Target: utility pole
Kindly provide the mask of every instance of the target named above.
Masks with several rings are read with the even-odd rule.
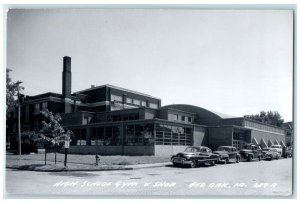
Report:
[[[17,88],[18,92],[17,94],[18,100],[18,135],[19,143],[19,147],[18,152],[19,150],[19,155],[21,155],[21,120],[20,122],[21,118],[20,120],[21,115],[20,106],[21,105],[20,98],[20,84],[23,82],[19,81],[16,83],[18,90]]]

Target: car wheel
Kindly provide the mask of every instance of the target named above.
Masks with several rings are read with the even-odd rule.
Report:
[[[217,163],[214,161],[213,160],[210,164],[212,165],[210,166],[213,166]]]
[[[252,161],[253,157],[252,156],[248,156],[247,160],[248,162]]]
[[[195,160],[193,160],[190,165],[191,168],[195,168],[197,164]]]
[[[224,164],[226,164],[230,161],[227,159],[226,159],[224,160]]]
[[[259,155],[258,160],[261,161],[261,156],[260,157]]]
[[[239,157],[236,157],[236,163],[239,163],[240,159]]]

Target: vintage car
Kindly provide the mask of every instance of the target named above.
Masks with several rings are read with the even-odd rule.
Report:
[[[283,156],[285,158],[292,157],[292,147],[283,147],[282,157]]]
[[[219,162],[226,164],[229,162],[234,162],[239,163],[241,156],[236,148],[237,147],[229,146],[220,146],[216,149],[218,150],[213,152],[213,153],[218,154],[220,155],[220,159]]]
[[[280,153],[281,156],[283,152],[283,149],[281,145],[271,145],[271,148],[273,148],[279,153]]]
[[[281,155],[276,149],[272,148],[263,148],[262,153],[262,157],[267,160],[271,160],[276,159],[278,160],[281,156]]]
[[[246,159],[247,161],[251,161],[257,159],[260,161],[262,157],[262,151],[260,147],[261,146],[256,145],[252,143],[248,144],[245,144],[242,150],[240,150],[240,154],[242,159]]]
[[[181,152],[171,157],[171,162],[176,166],[183,166],[187,165],[193,168],[200,164],[204,164],[207,163],[211,165],[215,165],[219,160],[220,156],[216,154],[214,154],[210,148],[203,146],[190,146],[192,147],[187,147],[184,152]]]

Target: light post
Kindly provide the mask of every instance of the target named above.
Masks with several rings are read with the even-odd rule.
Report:
[[[19,145],[18,152],[19,150],[19,155],[21,155],[21,123],[20,119],[21,115],[20,108],[20,87],[19,85],[23,82],[19,81],[15,84],[17,85],[17,89],[18,93],[17,91],[18,103],[18,131]]]

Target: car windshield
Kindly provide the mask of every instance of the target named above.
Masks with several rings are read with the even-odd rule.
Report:
[[[229,152],[231,150],[227,147],[218,147],[217,151],[225,151]]]
[[[187,147],[185,150],[185,152],[199,152],[199,149],[194,147]]]
[[[244,149],[248,149],[252,150],[252,146],[250,145],[246,145],[245,144]]]

